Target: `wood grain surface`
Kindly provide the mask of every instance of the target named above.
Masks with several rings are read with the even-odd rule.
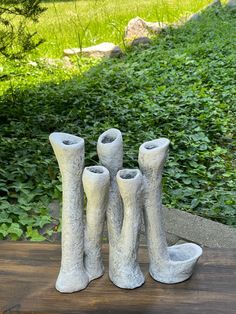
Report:
[[[112,313],[116,314],[131,313],[155,313],[188,314],[197,313],[201,314],[210,313],[236,313],[236,250],[226,249],[204,249],[204,254],[200,259],[193,275],[188,281],[174,285],[161,284],[153,280],[148,273],[148,265],[147,250],[145,246],[140,247],[140,263],[146,278],[145,284],[140,288],[133,290],[122,290],[113,285],[109,280],[107,272],[108,264],[108,247],[104,245],[104,259],[106,267],[106,272],[104,276],[90,283],[87,289],[73,294],[61,294],[55,290],[54,285],[60,266],[60,244],[15,242],[0,241],[0,313],[63,313],[67,314],[76,313]]]

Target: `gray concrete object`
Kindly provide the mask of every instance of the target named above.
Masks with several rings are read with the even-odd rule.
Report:
[[[104,166],[108,169],[111,177],[109,196],[109,200],[107,210],[107,222],[109,242],[109,276],[112,282],[121,288],[132,289],[144,284],[144,278],[137,261],[138,237],[141,221],[141,209],[139,196],[141,192],[142,178],[141,173],[137,170],[121,170],[123,165],[123,141],[121,133],[118,129],[113,128],[106,131],[99,137],[97,145],[97,150],[100,162]]]
[[[108,198],[109,187],[110,183],[110,176],[108,171],[105,167],[99,166],[91,166],[84,169],[82,178],[84,190],[85,194],[87,198],[86,215],[85,233],[84,250],[84,265],[90,281],[98,278],[102,276],[104,272],[104,268],[102,260],[102,254],[101,250],[102,246],[103,228],[105,220],[105,215]]]
[[[202,253],[202,249],[198,244],[213,247],[236,247],[236,229],[179,210],[162,208],[161,191],[162,172],[168,154],[169,140],[164,138],[143,143],[139,149],[139,169],[123,169],[123,141],[121,132],[114,128],[106,131],[98,138],[97,150],[101,166],[92,166],[84,168],[84,140],[79,137],[64,133],[52,133],[49,138],[58,162],[62,177],[63,200],[62,219],[62,251],[61,266],[56,285],[56,289],[61,292],[68,293],[84,289],[90,281],[100,277],[104,272],[101,250],[105,217],[107,222],[109,243],[109,276],[113,283],[122,288],[131,289],[138,287],[144,283],[144,277],[140,269],[137,259],[140,233],[144,239],[144,229],[141,225],[142,217],[142,208],[144,208],[145,231],[147,240],[150,264],[150,274],[155,280],[166,283],[177,283],[187,279],[191,276],[195,264]],[[175,243],[180,240],[188,240],[192,242],[168,247],[167,242]],[[87,199],[86,218],[83,217],[84,206],[83,201],[85,192]],[[57,215],[54,205],[51,209],[53,216]]]
[[[61,292],[68,293],[84,289],[89,284],[89,278],[84,266],[83,260],[84,246],[83,221],[83,197],[82,174],[84,166],[84,141],[82,138],[72,135],[64,133],[58,133],[56,132],[51,134],[49,138],[58,162],[62,178],[63,201],[62,220],[62,247],[61,268],[56,283],[56,289]]]
[[[161,195],[162,196],[161,186],[162,176],[165,160],[166,160],[170,141],[164,138],[160,138],[152,141],[147,142],[141,145],[139,149],[139,156],[138,160],[140,169],[143,175],[144,203],[144,216],[148,250],[150,263],[149,268],[150,275],[156,280],[165,283],[176,283],[181,282],[189,278],[192,274],[195,265],[202,253],[201,247],[193,243],[189,243],[168,247],[164,226]]]

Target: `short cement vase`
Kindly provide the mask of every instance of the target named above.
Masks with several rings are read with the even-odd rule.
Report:
[[[141,220],[141,202],[142,180],[142,176],[140,170],[122,169],[117,174],[117,181],[119,190],[122,198],[124,209],[124,217],[121,232],[115,243],[109,243],[109,276],[112,282],[118,287],[128,289],[133,289],[141,286],[144,282],[144,277],[138,263],[138,249],[139,243],[138,243]]]
[[[85,237],[85,254],[84,256],[85,268],[89,276],[89,281],[93,280],[102,276],[104,272],[104,268],[102,260],[102,245],[103,229],[105,218],[105,214],[108,200],[109,192],[110,177],[108,171],[105,167],[101,166],[91,166],[84,169],[82,180],[84,189],[87,199],[86,214]]]

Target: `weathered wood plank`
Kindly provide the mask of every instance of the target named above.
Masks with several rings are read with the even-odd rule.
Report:
[[[68,314],[77,313],[138,313],[172,313],[176,314],[215,313],[236,313],[236,250],[226,249],[205,249],[193,276],[189,281],[175,285],[166,285],[155,282],[148,274],[148,261],[146,247],[140,247],[140,262],[146,278],[146,283],[141,287],[132,291],[119,289],[109,281],[107,272],[102,278],[91,283],[86,290],[71,294],[60,294],[55,290],[54,285],[60,265],[60,244],[54,244],[11,242],[0,241],[0,313],[64,313]],[[108,247],[104,246],[104,259],[107,270],[108,260]]]

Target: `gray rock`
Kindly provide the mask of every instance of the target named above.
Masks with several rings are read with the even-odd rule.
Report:
[[[188,17],[186,22],[199,20],[201,17],[200,13],[195,13],[193,14]]]
[[[71,62],[69,57],[67,56],[66,56],[62,58],[64,59],[43,58],[40,58],[40,61],[46,66],[51,67],[55,67],[72,68],[73,66],[73,64]]]
[[[145,45],[145,46],[150,44],[151,43],[151,39],[147,37],[138,37],[140,38],[136,38],[131,42],[131,46],[134,46]]]
[[[165,218],[165,223],[166,231],[174,234],[180,238],[205,246],[213,248],[236,248],[236,228],[230,227],[226,225],[185,212],[180,210],[174,209],[165,208],[164,212]]]
[[[236,12],[236,0],[228,0],[227,5],[226,6],[232,11]]]
[[[150,42],[150,37],[154,35],[156,35],[160,33],[165,29],[167,28],[167,25],[161,22],[156,22],[154,23],[145,21],[139,17],[137,17],[130,20],[125,30],[125,34],[124,38],[126,43],[129,44],[133,45],[142,44],[146,44]]]
[[[71,62],[69,57],[68,56],[64,56],[62,60],[63,60],[63,67],[72,68],[73,67],[73,63]]]
[[[38,63],[34,61],[30,61],[29,60],[28,65],[35,67],[39,66],[38,65]]]
[[[164,23],[160,22],[146,22],[145,20],[145,23],[147,27],[147,29],[151,32],[156,33],[154,34],[158,34],[160,33],[168,27],[168,25]]]
[[[186,18],[185,22],[194,21],[196,21],[200,19],[201,17],[202,12],[208,9],[208,8],[219,7],[221,6],[221,1],[219,0],[215,0],[210,3],[210,4],[206,6],[202,9],[195,13],[191,15]],[[178,27],[183,25],[184,23],[181,21],[180,21],[176,24],[174,24]]]
[[[80,49],[81,48],[77,48],[65,49],[64,51],[64,55],[69,57],[75,55],[80,55],[88,57],[93,57],[97,58],[106,57],[118,57],[122,55],[122,51],[119,46],[112,44],[114,43],[105,42],[98,45],[93,46]]]
[[[51,202],[49,206],[49,213],[52,218],[59,220],[60,216],[60,208],[61,206],[59,201],[55,200]]]
[[[209,4],[206,8],[210,8],[213,7],[222,6],[222,5],[220,0],[215,0]]]

